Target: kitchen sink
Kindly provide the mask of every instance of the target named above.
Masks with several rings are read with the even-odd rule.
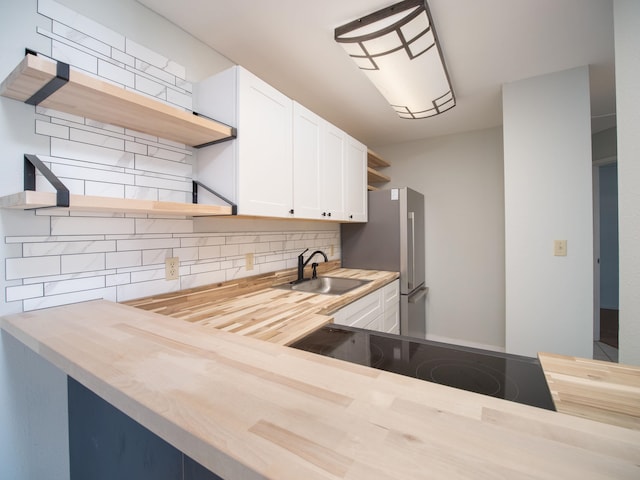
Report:
[[[288,283],[276,286],[278,288],[317,294],[338,295],[343,294],[370,282],[370,280],[365,280],[349,278],[322,276],[314,279],[305,280],[299,283]]]

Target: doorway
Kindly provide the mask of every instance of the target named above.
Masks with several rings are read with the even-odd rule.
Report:
[[[600,309],[601,313],[600,330],[600,341],[618,348],[618,315],[619,307],[618,303],[619,281],[618,236],[618,199],[617,176],[617,163],[599,166],[600,240]]]
[[[617,360],[619,316],[619,267],[618,244],[618,190],[617,167],[616,159],[609,158],[594,165],[594,294],[595,300],[594,325],[594,339],[597,343],[594,347],[594,357],[598,348],[607,358],[601,359]]]

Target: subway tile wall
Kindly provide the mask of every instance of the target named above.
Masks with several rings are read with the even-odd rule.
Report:
[[[203,231],[202,225],[214,225],[209,230],[215,230],[215,222],[200,221],[195,232],[193,219],[152,217],[146,215],[71,213],[57,208],[22,212],[26,220],[48,220],[49,235],[12,236],[10,231],[5,232],[6,302],[21,302],[24,311],[101,298],[121,301],[294,267],[297,255],[306,248],[325,250],[333,260],[339,258],[339,230],[337,226],[299,229],[284,221],[281,229],[268,228],[253,230],[245,226],[234,232],[233,221],[227,222],[222,232]],[[34,127],[37,134],[49,138],[49,152],[24,152],[37,154],[74,194],[184,202],[190,202],[192,168],[197,152],[184,145],[138,132],[36,106]],[[38,27],[37,32],[50,40],[52,57],[100,78],[187,110],[191,108],[191,84],[187,81],[184,67],[51,0],[38,0],[38,13],[49,20],[50,28]],[[165,258],[180,257],[179,280],[165,281]],[[37,190],[53,191],[47,181],[38,175]],[[246,254],[253,254],[253,269],[245,269]]]

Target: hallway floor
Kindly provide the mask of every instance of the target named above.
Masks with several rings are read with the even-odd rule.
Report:
[[[593,359],[598,360],[608,361],[618,363],[618,349],[607,344],[603,342],[597,341],[593,345]]]

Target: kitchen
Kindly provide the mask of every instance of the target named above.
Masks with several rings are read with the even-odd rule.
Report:
[[[287,246],[281,246],[294,255],[308,247],[321,249],[329,253],[333,244],[334,250],[331,260],[339,258],[338,228],[333,224],[257,221],[244,221],[240,219],[188,220],[169,220],[151,221],[147,219],[124,219],[100,218],[96,221],[91,217],[50,217],[38,214],[25,223],[23,214],[3,211],[2,215],[3,237],[11,237],[11,241],[3,245],[3,258],[31,257],[60,255],[55,253],[62,245],[42,245],[54,239],[43,242],[43,237],[54,236],[61,240],[60,236],[81,237],[77,241],[94,242],[97,235],[101,241],[146,241],[148,235],[166,239],[146,246],[126,245],[108,260],[113,263],[103,265],[97,252],[86,251],[84,245],[76,245],[76,250],[68,252],[70,264],[65,272],[77,272],[74,261],[83,260],[92,265],[88,271],[99,271],[112,268],[125,268],[133,262],[142,265],[153,264],[155,257],[164,255],[166,249],[185,248],[184,255],[194,254],[188,250],[197,244],[199,248],[210,247],[209,253],[213,263],[217,258],[224,257],[226,269],[239,271],[244,265],[245,253],[254,253],[254,259],[258,252],[243,252],[252,243],[269,244],[269,249],[278,247],[271,245],[281,242]],[[150,42],[158,45],[174,43],[165,47],[166,55],[188,64],[188,71],[197,76],[202,71],[219,69],[219,65],[202,65],[207,62],[213,63],[226,61],[214,55],[210,51],[158,17],[154,17],[137,4],[130,5],[123,1],[123,7],[131,8],[135,13],[123,19],[119,17],[112,29],[120,31],[126,27],[121,22],[139,23],[146,26],[146,35],[129,26],[126,32],[144,45]],[[94,298],[109,297],[116,288],[120,291],[119,301],[155,293],[154,283],[165,283],[164,279],[149,278],[138,272],[138,286],[133,280],[129,283],[121,283],[122,277],[117,275],[109,280],[116,282],[110,285],[97,283],[85,276],[84,285],[71,291],[73,284],[49,285],[51,295],[28,293],[39,288],[28,282],[22,286],[22,300],[5,303],[3,314],[12,313],[19,310],[23,301],[30,305],[48,306],[46,299],[62,301],[66,296],[73,301]],[[11,119],[3,130],[11,141],[3,141],[7,158],[20,159],[26,151],[43,152],[48,148],[44,137],[35,135],[25,138],[26,132],[33,131],[33,114],[24,114],[26,107],[2,98],[6,119]],[[3,31],[4,45],[11,45],[12,59],[2,63],[6,74],[23,53],[24,46],[28,44],[37,48],[45,41],[41,35],[32,40],[35,24],[41,25],[42,20],[35,21],[21,14]],[[459,143],[456,138],[441,138],[427,145],[434,151],[438,151],[442,145],[455,143],[458,149],[466,148],[475,151],[482,145],[484,152],[500,151],[502,130],[496,128],[483,132],[461,134]],[[472,293],[483,307],[480,314],[488,318],[501,318],[489,309],[494,309],[499,313],[499,300],[487,306],[491,298],[499,298],[499,280],[481,285],[478,281],[487,268],[499,269],[499,263],[491,267],[480,266],[474,288],[493,288],[493,292],[482,291],[480,296],[469,287],[467,293]],[[475,186],[483,192],[497,190],[490,202],[499,203],[499,190],[502,164],[492,157],[493,161],[489,165],[497,175],[492,175],[490,170],[484,168],[468,174],[481,173],[487,182],[482,188]],[[500,325],[490,325],[482,331],[494,331],[485,337],[479,336],[466,339],[476,344],[500,346]],[[393,155],[391,147],[379,150],[391,161],[390,176],[402,182],[407,176],[396,168],[396,157],[402,157],[405,153]],[[3,193],[13,193],[15,184],[19,183],[22,175],[19,170],[3,178]],[[189,281],[198,282],[198,275],[208,278],[210,282],[221,281],[214,274],[191,271],[181,288],[189,288]],[[7,381],[11,388],[2,389],[6,392],[21,388],[14,376],[15,372],[7,370]],[[22,405],[17,396],[7,399],[3,404],[18,405],[7,411],[20,412],[22,408],[28,408],[26,404]],[[280,259],[274,259],[263,268],[275,270],[291,265]],[[55,385],[45,391],[53,396],[47,398],[47,403],[57,404],[53,392],[63,395]],[[188,62],[183,59],[185,51],[198,52],[197,61]],[[38,364],[36,370],[38,375],[54,381],[56,373],[44,374],[39,370],[42,366]],[[491,210],[491,221],[499,224],[500,211]],[[3,276],[4,287],[15,287],[17,282],[13,276],[7,282]],[[103,238],[104,231],[124,237],[108,240]],[[442,330],[442,335],[460,339],[459,333]],[[457,253],[462,254],[469,251],[465,244],[456,246]],[[12,355],[20,355],[13,346],[7,346],[3,336],[3,348],[12,349]],[[82,12],[82,5],[71,8],[89,16],[92,10]],[[100,12],[100,18],[107,20],[111,17],[108,12]],[[489,235],[483,239],[493,245],[494,237]],[[35,276],[55,275],[38,270]],[[235,265],[233,260],[226,259],[239,257],[241,265]],[[638,348],[627,347],[630,356]],[[11,446],[3,451],[11,457]],[[175,241],[181,236],[193,240]],[[22,252],[26,247],[34,253],[26,254]],[[115,247],[104,245],[108,253]],[[468,258],[469,262],[476,262],[478,258]],[[8,424],[18,426],[8,420],[2,424]],[[30,11],[35,12],[37,8],[33,4]],[[134,234],[142,237],[124,238]],[[3,439],[3,445],[13,444]],[[499,250],[493,255],[499,259]],[[47,417],[48,423],[56,420]],[[20,138],[20,142],[14,142],[14,138]],[[85,257],[73,257],[73,255],[85,255]],[[62,429],[52,426],[53,431]],[[473,158],[467,157],[470,165]],[[32,273],[27,273],[24,277],[30,277]],[[630,275],[638,275],[636,270]],[[412,148],[408,144],[404,149]],[[204,232],[199,235],[192,232]],[[60,140],[59,145],[66,144]],[[464,206],[469,208],[470,202]],[[225,237],[224,243],[220,238]],[[82,279],[75,282],[82,283]]]

